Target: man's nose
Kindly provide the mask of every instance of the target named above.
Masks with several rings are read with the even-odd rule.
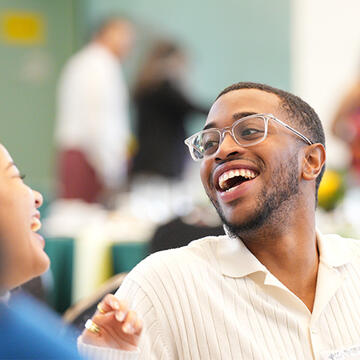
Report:
[[[233,137],[231,132],[230,131],[226,131],[223,135],[217,151],[215,154],[216,156],[216,160],[222,160],[232,155],[244,152],[245,150],[242,146],[237,143]]]

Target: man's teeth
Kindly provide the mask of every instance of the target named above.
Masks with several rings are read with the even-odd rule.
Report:
[[[31,226],[31,230],[34,232],[38,231],[38,229],[39,231],[41,227],[41,223],[39,219],[37,218],[33,218],[33,220]]]
[[[252,179],[256,177],[257,176],[255,172],[249,169],[233,169],[235,170],[230,170],[222,174],[219,178],[219,185],[222,190],[229,190],[227,184],[226,186],[226,181],[232,178],[241,176],[242,177],[246,179]]]

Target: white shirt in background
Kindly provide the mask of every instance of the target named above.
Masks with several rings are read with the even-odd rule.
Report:
[[[226,236],[210,237],[195,241],[183,248],[168,250],[151,255],[132,270],[116,294],[119,299],[126,299],[144,322],[144,329],[139,346],[140,353],[90,347],[79,342],[79,349],[84,355],[100,359],[220,359],[265,360],[360,359],[360,242],[335,235],[322,235],[318,233],[317,238],[320,255],[319,269],[314,307],[312,314],[301,300],[268,271],[246,247],[241,241]]]
[[[128,104],[128,94],[118,59],[104,47],[93,42],[71,58],[66,65],[60,78],[58,90],[58,109],[55,133],[55,139],[59,150],[77,149],[83,152],[89,162],[93,167],[104,184],[110,187],[114,187],[123,181],[126,173],[126,156],[129,133]]]

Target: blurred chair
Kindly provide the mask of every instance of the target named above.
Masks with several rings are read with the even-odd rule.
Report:
[[[189,115],[200,114],[207,115],[208,107],[197,104],[188,97],[186,83],[188,71],[188,63],[187,56],[184,50],[174,42],[166,40],[158,40],[153,46],[145,58],[136,80],[133,96],[133,100],[136,111],[136,136],[138,140],[138,150],[133,161],[132,174],[136,176],[161,176],[171,182],[181,180],[184,171],[187,155],[183,140],[186,136],[185,125]]]
[[[48,302],[57,312],[62,313],[70,306],[72,297],[73,262],[74,250],[74,239],[63,237],[54,237],[52,238],[46,238],[45,250],[51,261],[50,269],[53,277],[53,289],[48,295]]]
[[[149,254],[149,242],[130,242],[128,243],[117,243],[113,244],[112,249],[113,267],[114,273],[118,274],[119,273],[130,272],[132,269],[134,267]]]
[[[63,316],[63,319],[67,324],[71,324],[75,330],[80,335],[84,328],[86,322],[95,312],[98,304],[106,294],[110,293],[114,294],[122,283],[127,274],[128,273],[122,273],[116,275],[112,277],[107,281],[95,292],[90,296],[80,301],[68,309]]]
[[[211,226],[204,224],[186,223],[184,218],[178,217],[159,227],[154,234],[150,242],[150,253],[184,246],[188,245],[191,241],[208,236],[215,236],[224,235],[224,230],[221,225],[215,226]]]

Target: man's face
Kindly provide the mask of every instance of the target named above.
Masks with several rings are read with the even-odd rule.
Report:
[[[132,48],[134,40],[135,34],[132,24],[124,20],[119,20],[113,22],[106,31],[106,37],[108,46],[110,46],[113,52],[119,59],[123,59],[128,55]]]
[[[248,147],[242,147],[236,143],[230,134],[226,134],[216,153],[204,158],[201,165],[201,179],[207,194],[214,205],[223,221],[233,232],[238,233],[259,229],[270,217],[285,215],[289,208],[289,203],[298,193],[299,183],[301,176],[299,169],[299,141],[292,133],[273,121],[269,120],[268,133],[267,138],[261,143]],[[232,125],[235,118],[260,113],[270,113],[286,123],[291,124],[279,106],[280,100],[276,95],[255,89],[243,89],[230,92],[220,97],[213,105],[209,113],[206,124],[221,129]],[[226,176],[231,176],[230,171],[244,175],[248,178],[245,182],[243,177],[237,177],[229,183],[230,187],[227,191],[222,190],[219,184]]]

